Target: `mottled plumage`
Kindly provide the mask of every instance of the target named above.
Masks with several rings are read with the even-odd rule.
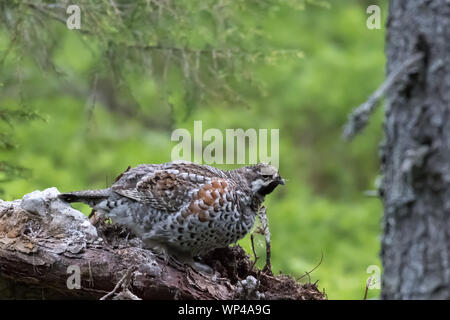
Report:
[[[98,212],[111,218],[114,222],[130,228],[148,247],[165,249],[177,256],[192,257],[218,247],[224,247],[244,237],[254,224],[255,217],[266,195],[274,190],[278,184],[284,184],[284,181],[273,166],[262,164],[240,168],[235,170],[225,171],[209,166],[180,161],[161,164],[145,164],[124,172],[111,187],[106,189],[74,192],[60,195],[62,199],[69,202],[85,202]]]

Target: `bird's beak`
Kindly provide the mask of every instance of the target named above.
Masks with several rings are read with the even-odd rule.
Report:
[[[286,182],[285,179],[281,178],[280,177],[279,184],[284,185],[285,185]]]

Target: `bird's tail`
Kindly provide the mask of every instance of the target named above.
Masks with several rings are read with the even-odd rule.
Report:
[[[74,192],[59,194],[58,197],[62,200],[69,203],[76,202],[83,202],[90,205],[96,204],[109,197],[111,193],[111,188],[106,188],[108,189],[90,190],[78,191]]]

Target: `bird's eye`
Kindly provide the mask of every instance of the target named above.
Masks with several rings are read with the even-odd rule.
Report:
[[[267,179],[271,177],[271,175],[262,175],[262,178]]]

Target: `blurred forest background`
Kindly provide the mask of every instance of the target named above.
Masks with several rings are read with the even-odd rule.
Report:
[[[286,186],[277,189],[266,201],[272,237],[272,261],[274,272],[282,272],[299,277],[323,261],[310,275],[299,281],[318,281],[330,299],[363,299],[367,277],[366,269],[371,265],[380,265],[379,257],[382,209],[379,198],[367,196],[366,191],[376,189],[375,183],[378,173],[378,145],[382,138],[382,112],[378,112],[365,132],[349,144],[341,139],[342,129],[351,110],[365,100],[383,80],[385,67],[384,44],[387,1],[335,1],[267,0],[171,1],[167,0],[129,1],[0,1],[0,178],[1,198],[7,200],[19,198],[34,190],[56,186],[61,192],[105,187],[130,164],[169,162],[174,143],[170,139],[172,131],[178,127],[192,130],[194,120],[203,120],[203,131],[209,128],[280,129],[280,174],[289,181]],[[367,7],[373,3],[381,6],[382,30],[370,30],[366,27]],[[65,23],[68,4],[79,4],[81,8],[81,30],[69,30]],[[259,257],[264,257],[264,241],[259,235],[256,246]],[[248,236],[239,243],[251,253]],[[368,298],[377,298],[380,290],[369,290]]]

